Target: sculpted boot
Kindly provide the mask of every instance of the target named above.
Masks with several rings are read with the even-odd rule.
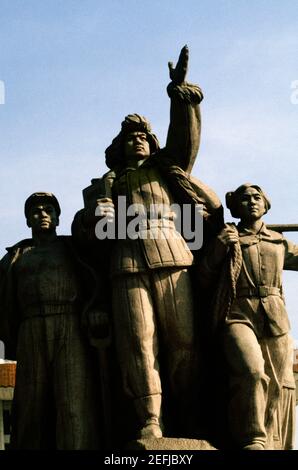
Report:
[[[137,434],[137,438],[140,439],[161,438],[163,436],[162,432],[161,409],[161,394],[155,394],[140,398],[134,400],[135,407],[139,420],[141,424]]]
[[[248,444],[243,447],[243,450],[265,450],[264,447],[265,446],[261,443],[253,442],[255,443]]]

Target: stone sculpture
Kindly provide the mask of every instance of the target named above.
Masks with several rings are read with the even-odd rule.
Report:
[[[240,224],[227,224],[218,236],[209,246],[199,269],[202,283],[217,286],[212,314],[213,329],[222,347],[226,361],[229,386],[228,399],[228,421],[232,439],[230,445],[247,450],[280,449],[291,449],[293,445],[294,422],[296,399],[293,372],[293,349],[292,340],[289,334],[289,321],[285,307],[282,286],[282,269],[298,270],[298,247],[284,238],[282,234],[269,230],[263,222],[262,217],[270,208],[270,202],[260,186],[247,183],[226,195],[226,201],[233,217],[240,218]]]
[[[81,326],[85,299],[84,284],[90,287],[94,285],[93,275],[88,268],[79,261],[76,250],[69,236],[57,236],[56,229],[59,223],[60,206],[55,196],[51,193],[38,192],[31,195],[25,202],[25,214],[28,226],[32,232],[32,238],[24,240],[9,248],[0,265],[0,335],[6,345],[7,357],[17,359],[16,383],[14,397],[11,444],[12,449],[99,449],[102,439],[99,432],[101,419],[98,405],[97,378],[96,362],[90,347],[88,338]]]
[[[121,130],[104,153],[109,171],[83,190],[84,206],[75,216],[72,226],[72,236],[58,236],[56,230],[61,212],[59,202],[52,193],[34,193],[25,201],[25,215],[33,236],[11,247],[0,263],[0,339],[5,342],[7,357],[18,360],[13,413],[12,449],[119,449],[127,445],[127,449],[167,450],[228,448],[249,450],[291,449],[293,445],[295,410],[295,386],[292,364],[292,342],[283,295],[281,277],[283,269],[298,270],[298,247],[264,224],[261,217],[270,209],[270,201],[259,186],[247,183],[226,195],[226,203],[233,217],[240,218],[240,224],[224,224],[221,203],[213,190],[190,175],[199,149],[201,128],[200,105],[203,95],[200,87],[185,82],[189,53],[186,45],[181,51],[176,67],[169,63],[170,83],[167,88],[171,103],[169,128],[165,147],[161,149],[148,120],[139,114],[128,114],[121,125]],[[216,436],[214,392],[228,398],[219,402],[227,413],[228,421],[223,420]],[[215,344],[218,355],[223,358],[221,374],[216,379],[210,352]]]
[[[112,243],[110,269],[112,287],[113,327],[124,392],[132,401],[138,420],[135,438],[159,438],[163,436],[162,403],[163,383],[167,382],[173,404],[172,411],[173,420],[171,431],[175,435],[187,436],[190,432],[193,413],[192,402],[197,365],[196,329],[194,319],[193,294],[189,270],[194,261],[194,255],[175,225],[173,205],[189,204],[193,208],[200,203],[205,224],[213,234],[222,222],[222,207],[216,195],[205,185],[189,176],[199,147],[200,135],[200,119],[199,104],[203,97],[200,87],[185,82],[188,60],[188,49],[186,45],[181,51],[176,67],[169,63],[171,81],[167,89],[171,102],[170,124],[165,148],[161,149],[147,119],[137,114],[129,114],[122,123],[121,130],[106,151],[106,163],[110,170],[102,179],[93,180],[91,187],[84,190],[85,208],[76,215],[73,224],[73,233],[77,240],[88,246],[92,243],[96,253],[96,236],[103,239],[97,241],[97,250],[103,252],[105,242],[101,222],[110,224]],[[125,235],[120,233],[124,223]]]

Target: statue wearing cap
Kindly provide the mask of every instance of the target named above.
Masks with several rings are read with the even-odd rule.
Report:
[[[61,211],[58,200],[52,193],[36,192],[26,200],[24,209],[28,227],[32,230],[32,238],[24,240],[7,249],[8,252],[1,261],[0,310],[1,338],[6,346],[7,357],[17,360],[16,385],[14,395],[14,407],[11,446],[15,449],[98,449],[100,441],[98,428],[99,420],[95,387],[95,361],[91,352],[88,340],[81,327],[82,314],[87,290],[83,288],[85,275],[87,285],[91,286],[94,281],[92,274],[80,261],[71,238],[66,236],[57,236],[56,229],[58,225]]]
[[[233,217],[241,219],[239,225],[228,224],[209,246],[204,259],[199,268],[202,282],[213,285],[215,289],[215,296],[212,318],[215,338],[223,344],[223,350],[227,366],[230,386],[228,411],[229,427],[234,445],[245,450],[281,449],[293,449],[296,398],[293,371],[293,344],[289,334],[290,326],[285,306],[282,285],[282,269],[298,270],[298,246],[285,239],[282,234],[268,229],[261,218],[271,207],[270,201],[262,189],[257,185],[246,183],[226,195],[226,204]]]
[[[56,215],[59,219],[59,217],[61,213],[61,209],[58,201],[56,197],[53,193],[45,192],[36,192],[29,196],[25,202],[24,209],[25,216],[27,221],[28,221],[30,214],[31,207],[37,204],[45,205],[44,204],[52,205],[55,209]]]

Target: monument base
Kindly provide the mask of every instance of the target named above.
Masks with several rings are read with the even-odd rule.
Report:
[[[204,450],[218,450],[207,441],[203,440],[183,438],[170,438],[162,437],[164,438],[159,438],[141,439],[129,442],[124,449],[129,450],[141,450],[164,451],[173,450],[182,451],[191,450],[195,451]]]

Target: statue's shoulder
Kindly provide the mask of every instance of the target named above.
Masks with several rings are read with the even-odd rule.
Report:
[[[206,201],[206,203],[209,203],[212,207],[217,208],[222,206],[221,202],[218,196],[212,188],[205,183],[204,183],[200,180],[192,175],[190,175],[190,179],[193,187],[197,194],[203,196]]]
[[[7,247],[6,248],[6,253],[2,258],[0,261],[1,269],[4,270],[8,269],[8,268],[13,262],[15,260],[28,248],[32,246],[32,239],[24,239],[11,246]]]
[[[266,234],[270,236],[271,240],[276,241],[281,241],[285,239],[283,234],[278,232],[274,230],[268,229],[266,225],[265,228]]]
[[[7,254],[12,254],[19,250],[22,251],[27,248],[32,246],[33,245],[33,241],[30,237],[30,239],[24,239],[20,241],[15,244],[8,247],[6,247]]]

